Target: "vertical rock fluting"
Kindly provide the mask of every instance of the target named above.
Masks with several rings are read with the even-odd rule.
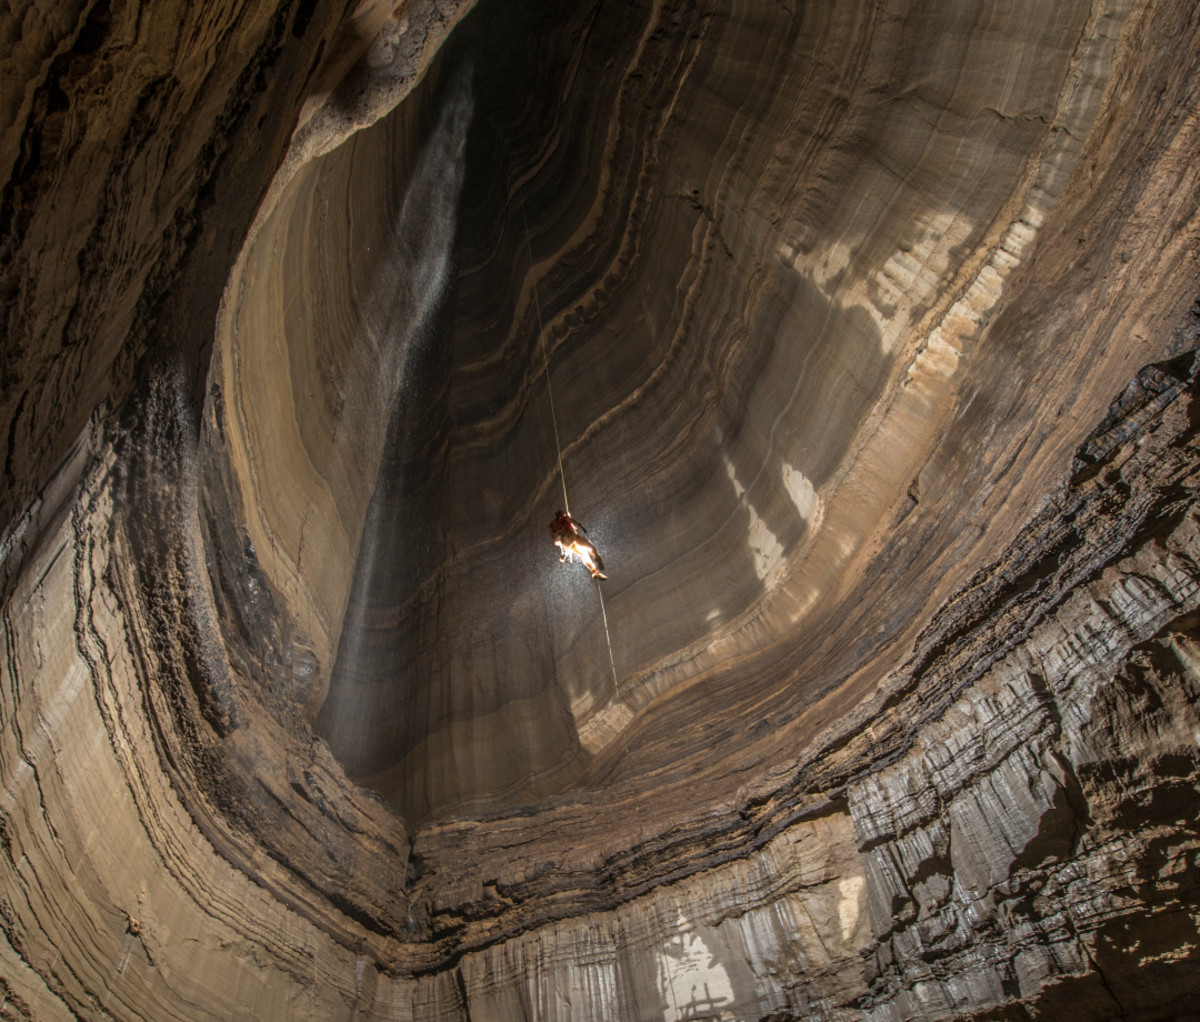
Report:
[[[5,366],[0,737],[0,1000],[5,1016],[39,1018],[765,1019],[1170,1018],[1197,1013],[1199,598],[1196,381],[1198,17],[1188,4],[891,3],[570,5],[484,1],[451,33],[466,4],[147,8],[131,4],[27,11],[3,69]],[[553,385],[572,509],[590,526],[609,563],[610,671],[593,584],[556,566],[543,529],[561,494],[547,385]]]

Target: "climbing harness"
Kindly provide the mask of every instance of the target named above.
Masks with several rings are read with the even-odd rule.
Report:
[[[558,466],[566,515],[571,516],[564,469],[560,437],[549,370],[548,353],[546,348],[544,327],[540,307],[527,219],[522,212],[530,270],[531,287],[537,316],[539,344],[543,358],[543,366],[554,432]],[[620,685],[615,667],[611,638],[600,580],[593,575],[600,602],[611,671],[616,692],[620,695]]]

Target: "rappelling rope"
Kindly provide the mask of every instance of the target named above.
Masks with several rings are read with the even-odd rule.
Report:
[[[537,315],[539,340],[542,354],[547,389],[554,431],[558,465],[564,500],[564,510],[569,516],[570,510],[564,471],[560,438],[552,390],[548,359],[536,282],[528,224],[523,213],[528,255],[530,264],[531,286]]]
[[[570,509],[564,471],[560,438],[549,370],[548,355],[545,342],[545,333],[542,319],[527,219],[523,213],[524,223],[531,278],[531,287],[537,316],[539,341],[543,359],[544,370],[554,432],[558,466],[563,493],[564,511],[570,516]],[[596,579],[595,583],[600,602],[606,642],[615,691],[620,698],[620,684],[615,667],[611,638],[600,580]]]
[[[611,639],[600,581],[596,578],[595,582],[600,601],[611,670],[616,693],[620,698],[621,694],[620,683],[616,672]]]

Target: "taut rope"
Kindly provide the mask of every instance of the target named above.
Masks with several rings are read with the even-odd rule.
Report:
[[[527,218],[524,223],[527,243],[527,250],[530,264],[531,284],[537,315],[539,340],[542,353],[545,376],[555,438],[558,465],[564,498],[564,510],[569,516],[570,510],[562,458],[561,444],[549,371],[548,356],[545,343],[544,332],[537,289]]]
[[[528,223],[523,212],[523,217],[531,277],[531,287],[537,314],[539,342],[543,358],[543,364],[554,432],[559,473],[562,486],[565,512],[570,516],[570,509],[564,471],[560,438],[549,370],[548,355],[545,342],[544,331],[537,289]],[[609,626],[600,582],[597,578],[595,581],[600,603],[608,653],[615,691],[620,697],[620,685],[616,671]]]

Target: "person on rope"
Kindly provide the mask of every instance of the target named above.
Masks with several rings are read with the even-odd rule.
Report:
[[[602,580],[607,579],[602,561],[594,544],[584,536],[586,529],[568,513],[560,509],[556,513],[548,528],[553,541],[560,551],[560,563],[577,558],[589,571],[593,579]]]

